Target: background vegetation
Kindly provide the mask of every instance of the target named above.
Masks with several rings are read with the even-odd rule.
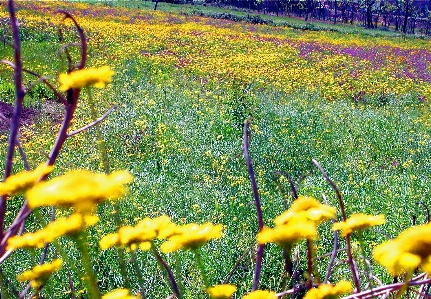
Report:
[[[212,284],[223,281],[242,253],[254,244],[257,226],[250,184],[242,153],[242,123],[247,117],[251,122],[251,154],[256,173],[266,226],[271,226],[273,218],[281,213],[291,200],[287,178],[274,179],[277,171],[284,171],[297,181],[300,194],[326,198],[328,204],[336,205],[336,196],[315,168],[311,173],[311,158],[318,160],[342,191],[348,214],[359,212],[387,215],[387,224],[365,233],[369,253],[376,244],[395,236],[414,222],[425,223],[427,216],[423,206],[430,206],[430,121],[429,114],[431,54],[428,41],[421,39],[364,35],[326,31],[307,31],[203,17],[192,14],[125,8],[94,4],[57,2],[18,2],[18,11],[22,33],[24,66],[45,75],[54,75],[64,71],[66,63],[57,53],[59,19],[53,10],[63,8],[75,15],[88,36],[90,66],[110,65],[116,73],[111,87],[94,94],[101,114],[114,105],[117,110],[103,122],[103,133],[109,149],[109,160],[114,169],[128,169],[136,177],[126,199],[120,202],[119,213],[125,224],[134,224],[143,217],[167,214],[177,223],[198,222],[222,223],[225,227],[225,237],[204,247],[203,258]],[[33,167],[45,160],[61,114],[56,98],[41,84],[32,90],[25,104],[35,115],[22,129],[21,141]],[[111,206],[105,205],[99,211],[102,221],[91,230],[93,256],[103,292],[125,285],[118,272],[116,251],[99,251],[96,240],[115,229]],[[94,131],[91,129],[70,139],[57,164],[55,174],[74,168],[102,169],[94,143]],[[166,256],[170,264],[182,264],[176,271],[182,272],[187,298],[197,298],[201,280],[188,252]],[[283,269],[281,250],[268,245],[263,264],[262,289],[280,289],[283,278],[278,275]],[[137,258],[146,272],[145,277],[148,298],[168,297],[169,288],[159,276],[155,260],[141,252]],[[243,293],[251,287],[254,257],[253,249],[240,263],[231,280]],[[35,261],[38,254],[16,251],[2,271],[11,278]],[[58,294],[58,298],[70,298],[67,274],[63,270],[46,286],[46,293]],[[0,100],[12,105],[13,94],[10,70],[3,66],[0,76]],[[6,8],[0,11],[1,32],[6,42],[0,46],[0,56],[9,60],[12,55]],[[78,128],[92,120],[84,96],[72,127]],[[328,225],[321,230],[322,240],[317,247],[319,256],[331,250],[332,234]],[[305,265],[304,243],[297,248],[299,265]],[[64,28],[62,42],[74,42],[73,32]],[[345,269],[341,267],[330,279],[336,281],[345,276]],[[376,266],[375,270],[386,283],[392,279]],[[27,230],[35,229],[41,225],[31,217]],[[82,284],[74,277],[77,293],[82,292]],[[5,130],[0,136],[1,144],[6,145],[7,135]],[[341,264],[345,257],[342,251],[337,259]],[[68,247],[71,241],[64,239],[63,244]],[[322,273],[326,270],[322,259]],[[71,249],[71,256],[78,255]]]

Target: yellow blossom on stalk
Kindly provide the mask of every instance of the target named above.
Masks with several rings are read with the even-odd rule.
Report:
[[[24,191],[37,183],[40,177],[49,174],[52,170],[54,166],[49,166],[45,164],[41,164],[35,169],[31,171],[23,171],[16,174],[8,177],[4,182],[0,183],[0,196],[7,195],[12,195]]]
[[[212,286],[206,289],[206,291],[210,296],[211,299],[230,299],[234,292],[235,293],[237,289],[235,285],[227,284],[220,284],[222,285],[218,285]]]
[[[8,239],[8,243],[7,250],[14,250],[18,248],[42,248],[47,243],[51,242],[64,235],[70,235],[78,233],[87,226],[95,224],[97,221],[97,216],[85,216],[78,213],[75,213],[66,218],[60,218],[50,223],[44,228],[33,233],[27,233],[20,236],[15,236]]]
[[[102,296],[102,299],[136,299],[139,297],[133,296],[131,295],[129,290],[120,288],[112,291]]]
[[[42,206],[50,206],[73,207],[78,211],[83,212],[88,212],[92,211],[95,205],[104,200],[109,199],[115,199],[124,195],[126,190],[124,185],[132,181],[133,178],[128,171],[116,171],[108,175],[102,174],[98,174],[85,170],[73,170],[62,176],[57,177],[49,181],[41,182],[26,192],[26,196],[28,200],[29,207],[33,209]]]
[[[275,243],[285,248],[289,247],[293,244],[303,239],[312,240],[317,239],[317,231],[316,224],[310,221],[304,219],[304,221],[298,221],[290,222],[284,225],[279,225],[274,228],[269,228],[265,227],[258,233],[257,237],[257,241],[261,244],[265,244],[270,242]]]
[[[385,216],[382,214],[376,216],[363,214],[364,213],[358,213],[351,216],[343,222],[338,222],[333,224],[332,229],[334,231],[338,230],[342,230],[341,235],[344,236],[351,233],[356,230],[362,230],[373,226],[380,225],[385,223]]]
[[[49,278],[53,272],[58,271],[61,267],[62,263],[62,259],[57,259],[49,263],[47,263],[40,265],[35,266],[32,270],[28,270],[17,276],[17,280],[22,282],[31,280],[31,285],[34,289],[44,284]]]
[[[139,222],[136,226],[124,226],[119,229],[117,233],[109,234],[102,238],[99,243],[100,249],[106,249],[115,246],[131,246],[135,244],[141,243],[140,248],[148,250],[151,248],[151,241],[156,238],[163,239],[172,235],[177,227],[174,223],[171,222],[169,217],[164,215],[153,219],[149,218],[145,218]]]
[[[277,297],[275,292],[264,290],[257,290],[252,292],[251,292],[242,297],[242,299],[276,299],[279,297]]]
[[[169,236],[168,240],[161,245],[161,251],[165,253],[173,252],[182,249],[195,249],[203,245],[212,239],[217,239],[221,237],[222,225],[215,225],[211,223],[206,223],[202,225],[192,223],[182,226],[178,226],[175,230],[173,235]]]
[[[67,74],[63,73],[59,75],[59,81],[60,85],[59,90],[66,91],[72,88],[78,89],[89,86],[93,86],[99,88],[105,88],[106,84],[112,81],[112,77],[114,73],[108,66],[103,66],[99,68],[93,68],[78,70],[71,72]]]
[[[282,214],[275,218],[274,223],[277,225],[283,225],[297,217],[305,216],[310,220],[319,223],[326,220],[335,218],[336,213],[336,209],[331,206],[320,204],[317,200],[312,197],[303,196],[299,196],[293,203],[289,209]]]
[[[308,291],[305,296],[304,299],[334,299],[338,298],[342,295],[344,294],[351,293],[353,289],[351,283],[347,281],[341,281],[336,284],[337,285],[327,284],[320,284],[317,288],[313,288]]]
[[[413,226],[402,232],[394,239],[381,244],[376,247],[373,252],[373,257],[376,261],[387,269],[392,275],[397,276],[406,273],[410,273],[418,267],[420,267],[431,276],[431,224],[415,226]]]

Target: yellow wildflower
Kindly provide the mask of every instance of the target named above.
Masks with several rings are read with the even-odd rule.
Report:
[[[242,299],[276,299],[279,297],[277,297],[275,292],[264,290],[257,290],[252,292],[251,292],[242,297]]]
[[[217,285],[207,288],[206,291],[210,296],[210,298],[215,299],[230,299],[234,292],[235,293],[237,289],[235,285],[227,284],[220,284],[222,285]]]
[[[168,237],[174,233],[177,227],[174,223],[171,222],[169,216],[161,216],[153,219],[149,218],[145,218],[139,222],[136,226],[124,226],[119,229],[117,233],[107,235],[100,240],[99,245],[103,250],[113,246],[129,246],[140,243],[146,243],[139,247],[142,249],[145,248],[151,249],[148,246],[153,239],[157,238],[162,239]]]
[[[41,177],[48,174],[53,170],[53,166],[49,166],[42,164],[32,171],[23,171],[16,174],[8,177],[4,182],[0,183],[0,196],[7,195],[12,195],[24,191],[29,188],[36,184]]]
[[[336,209],[331,206],[320,204],[317,200],[312,197],[301,196],[294,201],[292,205],[289,209],[279,216],[275,218],[274,223],[277,225],[283,225],[290,221],[294,220],[298,217],[306,217],[310,220],[319,223],[326,220],[335,218],[336,213]]]
[[[406,273],[410,273],[418,267],[420,267],[431,276],[431,224],[414,226],[400,233],[400,235],[394,239],[381,244],[376,247],[373,252],[373,257],[376,261],[387,269],[392,275],[397,276]]]
[[[33,233],[27,233],[20,236],[15,236],[8,239],[8,250],[14,250],[18,248],[42,248],[45,244],[53,241],[61,236],[66,235],[76,234],[87,226],[95,223],[94,218],[95,216],[90,217],[92,221],[88,224],[87,217],[77,213],[75,213],[70,216],[66,218],[60,218],[55,221],[50,223],[44,228],[40,230]]]
[[[58,177],[46,182],[41,182],[25,193],[28,200],[29,207],[33,209],[42,206],[51,206],[74,207],[77,211],[84,212],[88,212],[92,210],[96,204],[106,199],[114,199],[123,196],[126,190],[124,185],[132,181],[132,177],[128,171],[117,171],[107,175],[103,174],[96,174],[86,170],[75,170],[69,172],[62,176]]]
[[[316,224],[310,221],[296,221],[283,225],[279,225],[274,228],[269,228],[265,227],[257,236],[257,240],[259,244],[263,244],[271,242],[275,243],[283,247],[289,247],[293,244],[303,239],[312,240],[317,239],[317,231]]]
[[[376,216],[363,214],[364,213],[358,213],[351,216],[343,222],[338,222],[333,224],[332,229],[334,231],[338,230],[342,230],[341,236],[345,236],[351,233],[356,230],[362,230],[373,226],[380,225],[385,223],[385,217],[381,214]]]
[[[44,284],[49,278],[53,272],[58,271],[61,267],[62,263],[62,259],[57,259],[49,263],[47,263],[40,265],[35,266],[32,270],[28,270],[17,276],[17,280],[22,282],[31,280],[31,285],[34,289]]]
[[[176,251],[183,248],[186,249],[195,249],[203,245],[207,242],[212,239],[217,239],[221,237],[222,225],[214,225],[211,223],[206,223],[202,225],[193,223],[177,227],[174,234],[170,236],[168,240],[161,245],[161,251],[165,253]]]
[[[128,289],[124,289],[120,288],[112,291],[102,296],[102,299],[137,299],[137,297],[131,295]]]
[[[99,68],[93,68],[78,70],[72,72],[67,74],[63,73],[59,75],[59,81],[60,85],[59,90],[66,91],[72,88],[79,89],[88,86],[93,86],[99,88],[105,88],[106,84],[112,81],[112,77],[114,73],[108,66],[103,66]]]
[[[335,299],[340,297],[341,295],[346,294],[352,292],[352,286],[350,282],[346,281],[341,281],[336,284],[337,285],[327,284],[321,284],[316,288],[310,289],[306,294],[304,298],[305,299]]]

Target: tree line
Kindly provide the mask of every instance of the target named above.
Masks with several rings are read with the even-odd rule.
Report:
[[[359,24],[367,28],[374,29],[393,30],[408,34],[420,34],[431,35],[431,15],[430,17],[431,0],[206,0],[207,3],[222,5],[226,5],[254,10],[267,14],[272,14],[298,17],[308,21],[314,20],[327,21],[334,23]]]

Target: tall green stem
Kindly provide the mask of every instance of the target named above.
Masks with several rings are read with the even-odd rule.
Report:
[[[82,265],[85,271],[86,275],[83,279],[87,286],[89,293],[89,299],[100,299],[101,297],[99,289],[97,283],[97,279],[95,274],[92,268],[92,262],[89,254],[89,250],[86,238],[86,235],[85,231],[79,234],[76,238],[77,246],[81,254]]]
[[[104,139],[98,122],[95,126],[96,138],[96,142],[97,148],[99,152],[103,169],[106,174],[110,174],[110,167],[109,160]],[[130,288],[130,281],[128,277],[126,269],[126,265],[124,255],[124,249],[118,247],[117,252],[118,250],[120,272],[125,283],[125,288]],[[87,88],[88,97],[88,101],[90,109],[91,117],[93,121],[97,119],[97,111],[95,103],[92,94],[91,89]],[[114,220],[118,229],[122,226],[120,217],[118,213],[118,205],[115,201],[113,205],[114,209]]]
[[[209,285],[205,270],[200,253],[198,249],[193,249],[193,253],[194,253],[197,266],[202,276],[203,281],[205,286],[205,288],[207,288],[211,285]]]
[[[138,280],[140,287],[140,292],[141,296],[139,296],[143,299],[145,299],[144,288],[144,282],[142,272],[137,262],[136,257],[136,251],[132,251],[131,254],[131,260],[134,268],[137,274]]]

